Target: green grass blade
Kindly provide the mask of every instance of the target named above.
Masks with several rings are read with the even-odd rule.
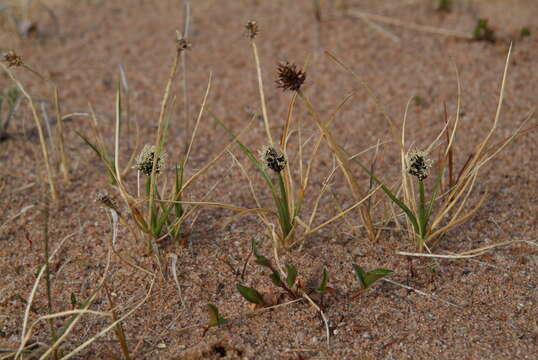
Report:
[[[419,180],[419,224],[420,234],[421,238],[423,238],[425,234],[426,230],[427,218],[426,219],[427,213],[425,207],[425,190],[423,181]]]
[[[287,274],[286,282],[288,286],[288,287],[292,288],[295,284],[297,278],[298,272],[296,268],[292,265],[287,264],[285,265]]]
[[[219,119],[210,111],[209,112],[215,120],[229,135],[236,142],[240,148],[251,161],[255,166],[262,176],[267,184],[271,189],[274,194],[276,194],[276,190],[273,184],[269,175],[265,169],[265,167],[256,157],[248,147],[238,140],[236,136],[230,129],[225,126],[223,122]]]
[[[357,159],[353,158],[352,160],[360,166],[377,184],[381,186],[381,188],[390,199],[395,203],[404,211],[411,222],[414,230],[418,234],[420,230],[418,223],[417,218],[409,208],[388,189],[385,184],[380,181],[372,172]],[[345,153],[349,155],[343,148],[341,148]]]
[[[326,268],[324,267],[322,275],[322,278],[319,285],[316,289],[317,292],[321,293],[325,292],[327,283],[328,281],[328,272]]]

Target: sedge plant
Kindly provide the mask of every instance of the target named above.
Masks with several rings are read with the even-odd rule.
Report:
[[[479,183],[478,176],[482,168],[493,159],[518,136],[529,132],[533,128],[523,129],[532,116],[532,111],[513,134],[496,143],[492,143],[492,138],[499,126],[500,118],[511,50],[510,46],[505,64],[496,112],[492,126],[483,139],[476,144],[464,164],[457,170],[453,160],[454,156],[454,144],[459,122],[461,103],[461,87],[458,73],[458,102],[454,122],[450,122],[445,114],[445,124],[442,130],[432,143],[423,150],[415,149],[406,149],[405,127],[408,109],[411,99],[407,104],[400,135],[397,134],[395,123],[389,115],[383,110],[373,92],[356,74],[333,55],[328,55],[361,82],[376,101],[383,114],[388,121],[396,141],[400,146],[401,168],[401,185],[399,191],[392,190],[368,168],[357,159],[353,159],[380,187],[395,206],[399,207],[406,217],[407,232],[413,240],[419,252],[429,249],[444,234],[470,218],[480,209],[486,198],[487,191],[474,205],[470,206],[471,195]],[[439,160],[434,165],[431,155],[436,146],[440,148]],[[434,172],[432,184],[426,181],[431,172]],[[439,146],[442,138],[446,138],[444,146]]]
[[[329,186],[329,179],[334,175],[335,169],[330,171],[321,190],[315,200],[311,213],[306,218],[302,211],[306,197],[309,193],[310,176],[312,172],[312,167],[322,143],[323,133],[318,134],[308,158],[304,156],[305,151],[300,120],[296,128],[292,129],[294,122],[293,111],[297,98],[297,93],[306,79],[305,72],[297,69],[296,65],[288,63],[281,63],[278,67],[278,73],[277,86],[285,90],[291,90],[296,92],[292,97],[289,104],[286,118],[281,128],[281,134],[278,142],[273,138],[267,112],[259,59],[255,40],[259,30],[258,24],[253,21],[249,21],[246,26],[252,46],[257,73],[262,116],[267,137],[267,143],[262,147],[257,157],[254,151],[236,138],[236,142],[241,150],[249,159],[263,179],[271,194],[276,211],[272,211],[262,207],[253,189],[251,178],[242,165],[238,162],[244,174],[249,180],[251,192],[260,210],[257,213],[268,229],[277,247],[282,248],[289,248],[304,241],[308,236],[340,218],[350,211],[363,204],[368,197],[357,193],[356,203],[318,225],[314,225],[319,203]],[[293,133],[298,134],[298,161],[292,163],[288,155],[289,151],[288,146]],[[331,115],[326,123],[330,123],[350,97],[347,97]],[[278,226],[274,226],[266,213],[274,213],[278,220]],[[213,114],[217,122],[233,137],[234,133],[229,129]]]
[[[171,93],[172,87],[182,52],[190,48],[190,43],[178,33],[176,40],[176,51],[168,80],[164,91],[155,142],[144,146],[137,158],[134,151],[127,165],[123,170],[119,162],[120,156],[120,132],[122,121],[122,99],[120,85],[118,81],[116,96],[116,113],[114,153],[113,157],[108,153],[103,139],[97,130],[95,115],[92,111],[96,133],[96,139],[92,142],[87,136],[77,133],[98,156],[104,165],[112,182],[118,189],[129,210],[130,215],[137,227],[146,237],[149,250],[154,242],[169,238],[178,240],[181,234],[181,227],[187,218],[193,215],[198,206],[219,206],[241,212],[247,210],[229,205],[216,203],[187,201],[183,199],[184,192],[196,179],[202,175],[225,154],[234,141],[230,142],[225,148],[188,179],[184,179],[184,171],[189,160],[195,138],[204,112],[211,85],[211,74],[200,108],[195,124],[184,154],[180,156],[174,167],[174,176],[173,185],[168,190],[166,179],[161,179],[164,172],[165,160],[168,156],[165,151],[166,138],[175,98]],[[124,175],[131,169],[132,161],[137,172],[137,190],[132,192],[123,180]],[[187,209],[184,205],[193,205]]]

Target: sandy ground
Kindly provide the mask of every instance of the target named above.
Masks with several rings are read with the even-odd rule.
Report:
[[[454,253],[513,240],[517,242],[472,259],[414,259],[412,275],[408,259],[394,253],[398,250],[415,250],[402,232],[384,231],[378,243],[369,242],[355,213],[309,237],[301,249],[281,254],[281,261],[295,264],[304,282],[318,277],[324,265],[337,295],[325,297],[322,305],[330,326],[330,345],[327,349],[324,324],[318,312],[303,301],[247,317],[252,310],[234,287],[240,280],[227,264],[239,270],[248,255],[250,239],[266,230],[255,216],[244,216],[224,226],[233,212],[216,208],[204,208],[190,236],[190,247],[167,242],[160,247],[163,272],[123,225],[119,228],[118,249],[140,267],[159,273],[147,301],[122,323],[133,358],[140,359],[534,359],[538,358],[537,249],[538,172],[536,132],[517,139],[482,171],[472,202],[488,190],[487,201],[473,218],[445,236],[433,252],[440,254]],[[311,1],[192,0],[191,48],[187,54],[190,117],[197,113],[211,73],[213,80],[207,107],[238,132],[260,106],[251,46],[242,26],[254,18],[261,28],[258,41],[272,132],[279,135],[291,96],[274,86],[278,61],[309,62],[304,90],[323,117],[331,113],[348,93],[356,92],[332,124],[335,135],[352,154],[390,139],[388,125],[365,90],[323,52],[329,50],[349,65],[376,91],[386,111],[400,123],[408,99],[418,94],[422,101],[411,104],[408,116],[408,145],[422,147],[432,141],[443,126],[444,103],[453,119],[457,102],[456,66],[462,82],[461,130],[456,137],[456,162],[461,165],[493,122],[509,41],[515,40],[496,142],[511,134],[536,106],[538,97],[538,28],[535,20],[538,4],[533,0],[491,1],[456,1],[450,14],[437,12],[430,1],[322,1],[322,26],[316,22]],[[153,142],[162,93],[173,57],[175,30],[183,26],[181,1],[85,1],[48,4],[58,19],[59,29],[44,8],[35,7],[31,12],[39,31],[25,40],[16,36],[7,18],[3,20],[1,50],[16,49],[30,65],[45,73],[59,86],[63,112],[86,112],[92,103],[111,151],[113,142],[114,92],[118,63],[124,67],[129,84],[132,121],[140,125],[142,142]],[[1,198],[1,222],[28,205],[36,206],[6,226],[0,236],[0,349],[12,349],[18,347],[27,299],[43,259],[42,179],[45,175],[30,114],[25,103],[9,128],[10,138],[0,144],[0,177],[5,185]],[[95,190],[106,190],[119,200],[118,192],[109,183],[103,165],[73,131],[91,135],[88,118],[76,117],[65,123],[66,149],[71,167],[71,181],[67,183],[57,174],[59,201],[51,209],[49,234],[52,248],[71,235],[51,263],[53,311],[71,310],[71,293],[81,300],[90,295],[104,273],[111,230],[108,214],[94,202]],[[185,194],[187,199],[199,200],[215,185],[207,200],[254,208],[255,204],[239,168],[227,154]],[[477,16],[488,18],[499,40],[494,43],[469,41],[395,26],[369,23],[342,13],[340,2],[350,9],[384,15],[406,22],[471,33]],[[106,281],[120,316],[126,314],[150,290],[150,277],[113,257]],[[206,113],[194,146],[188,175],[203,166],[227,144],[228,138]],[[425,295],[382,281],[364,295],[352,298],[359,288],[350,264],[355,262],[367,268],[382,267],[396,271],[389,279],[422,291]],[[166,149],[173,164],[188,137],[180,80],[173,88],[178,97]],[[316,224],[322,222],[354,202],[340,173],[322,200]],[[111,323],[108,317],[86,314],[65,342],[65,354]],[[120,346],[110,331],[76,356],[80,358],[121,358]],[[376,170],[390,183],[396,182],[399,169],[397,147],[389,142],[382,146]],[[307,215],[333,161],[325,146],[314,164],[312,192],[304,208]],[[51,87],[21,69],[15,72],[36,100],[43,100],[53,114]],[[250,263],[244,284],[271,290],[266,271]],[[230,323],[205,331],[207,302],[215,304]],[[47,313],[45,285],[42,281],[29,314],[31,323]],[[317,131],[301,103],[296,106],[295,117],[301,123],[304,140]],[[47,322],[38,320],[29,343],[51,343]],[[266,142],[261,121],[243,139],[256,149]],[[178,256],[178,274],[184,300],[182,305],[170,268],[171,253]],[[271,199],[258,175],[253,175],[254,187],[265,205],[271,206]],[[99,312],[111,309],[102,290],[91,308]],[[123,162],[127,162],[130,135],[124,135]],[[237,148],[234,153],[252,174],[247,160]],[[520,39],[520,28],[528,27],[532,36]],[[126,177],[127,184],[136,185],[134,169]],[[10,80],[2,73],[0,87],[8,86]],[[260,249],[269,256],[269,240]],[[296,149],[297,137],[293,135],[290,148]],[[372,152],[363,155],[364,162],[371,160]]]

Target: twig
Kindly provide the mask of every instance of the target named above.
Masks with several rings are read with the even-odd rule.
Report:
[[[444,302],[449,305],[456,307],[461,308],[461,306],[450,302],[439,297],[435,295],[426,293],[417,289],[411,287],[391,280],[389,279],[380,279],[391,284],[405,288],[405,289],[413,291],[420,295],[432,298],[438,298],[443,302]]]

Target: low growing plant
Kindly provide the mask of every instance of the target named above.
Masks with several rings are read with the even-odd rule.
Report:
[[[285,264],[285,272],[278,269],[272,264],[270,260],[258,252],[255,240],[251,240],[252,252],[254,255],[256,264],[265,267],[270,270],[271,274],[269,276],[272,283],[277,287],[283,289],[288,296],[292,299],[298,299],[302,297],[304,293],[311,293],[315,291],[319,293],[323,293],[327,290],[328,272],[324,267],[321,279],[318,286],[313,288],[308,288],[297,282],[298,271],[297,268],[290,264]],[[248,301],[257,305],[266,306],[268,305],[261,294],[256,289],[239,284],[237,284],[236,287],[240,294]]]
[[[368,168],[357,159],[353,159],[380,187],[393,203],[403,211],[407,220],[407,231],[415,242],[418,250],[422,252],[427,246],[447,232],[470,218],[478,211],[485,200],[487,191],[470,210],[465,211],[469,202],[470,196],[478,183],[478,176],[481,169],[518,136],[529,132],[532,128],[523,130],[524,126],[532,117],[532,111],[513,134],[496,143],[491,144],[491,139],[498,127],[499,123],[511,50],[510,46],[505,64],[500,91],[496,114],[491,128],[482,141],[478,142],[462,167],[457,172],[453,163],[454,143],[459,122],[461,94],[461,88],[458,75],[458,101],[454,123],[452,125],[445,114],[445,126],[434,141],[423,151],[405,149],[405,127],[408,109],[411,99],[407,104],[400,136],[398,136],[393,120],[383,111],[401,151],[401,189],[402,197],[398,196],[399,191],[393,191]],[[444,136],[446,140],[445,145],[441,148],[438,162],[434,165],[429,156]],[[430,190],[426,190],[426,181],[432,169],[434,169],[435,179]],[[334,56],[330,56],[360,81],[357,75]],[[371,89],[361,81],[368,91],[375,97]],[[418,186],[418,196],[416,191]]]
[[[393,273],[393,271],[391,270],[380,268],[374,269],[366,272],[363,268],[356,264],[352,264],[353,268],[358,279],[361,287],[364,290],[368,289],[372,285],[378,280],[384,277]]]
[[[269,124],[264,95],[261,73],[255,39],[260,29],[256,22],[250,21],[246,27],[252,44],[258,77],[262,113],[267,137],[267,144],[260,149],[258,158],[254,151],[238,140],[234,133],[229,129],[213,114],[215,119],[236,142],[241,150],[249,159],[263,179],[270,192],[277,211],[273,211],[262,207],[253,189],[250,177],[240,163],[239,165],[251,185],[251,192],[258,206],[257,214],[269,230],[271,236],[275,237],[275,244],[279,247],[289,248],[301,242],[308,236],[341,217],[358,206],[363,206],[367,198],[357,191],[356,203],[317,226],[313,225],[317,212],[319,203],[328,186],[328,181],[333,175],[336,169],[332,170],[327,177],[321,190],[317,196],[311,213],[307,219],[302,218],[301,212],[307,195],[312,166],[322,142],[323,134],[318,135],[308,159],[304,159],[304,153],[300,121],[297,128],[298,140],[298,163],[291,164],[288,155],[288,146],[292,129],[293,118],[292,114],[299,90],[306,79],[306,73],[298,69],[296,65],[288,62],[279,64],[277,71],[278,78],[276,82],[278,87],[284,90],[290,90],[296,92],[289,103],[287,115],[281,131],[280,140],[277,145],[273,140]],[[265,214],[274,213],[278,218],[278,231]],[[330,117],[328,122],[332,121],[349,97],[348,96]],[[369,221],[367,229],[374,228]],[[299,227],[303,229],[302,233],[298,232]],[[302,169],[305,162],[306,170]],[[370,218],[365,215],[368,222]]]
[[[128,206],[129,212],[136,225],[147,236],[148,250],[153,242],[169,238],[178,240],[181,233],[181,226],[187,217],[192,215],[197,206],[201,205],[230,207],[238,211],[246,210],[236,207],[215,203],[184,201],[183,196],[185,190],[196,179],[204,173],[225,154],[232,142],[214,158],[188,179],[184,180],[184,171],[190,156],[194,140],[205,108],[211,84],[211,75],[209,81],[191,137],[185,154],[180,156],[174,168],[174,180],[171,189],[166,188],[167,180],[161,180],[167,155],[164,149],[171,114],[170,110],[174,104],[174,98],[171,99],[171,89],[176,73],[181,52],[189,48],[188,42],[178,35],[176,42],[176,52],[167,84],[164,92],[155,143],[145,145],[137,159],[134,167],[137,171],[137,192],[129,191],[123,180],[125,173],[131,169],[131,163],[135,161],[134,151],[126,167],[122,171],[119,163],[120,131],[122,116],[122,102],[121,91],[119,81],[116,93],[116,117],[114,157],[109,156],[102,137],[95,126],[96,134],[96,140],[92,141],[82,134],[77,133],[84,141],[98,156],[105,166],[113,184],[117,187],[123,199]],[[140,178],[142,178],[144,196],[140,196]],[[187,203],[194,206],[187,210],[183,206]],[[98,124],[96,118],[92,111],[94,125]]]

